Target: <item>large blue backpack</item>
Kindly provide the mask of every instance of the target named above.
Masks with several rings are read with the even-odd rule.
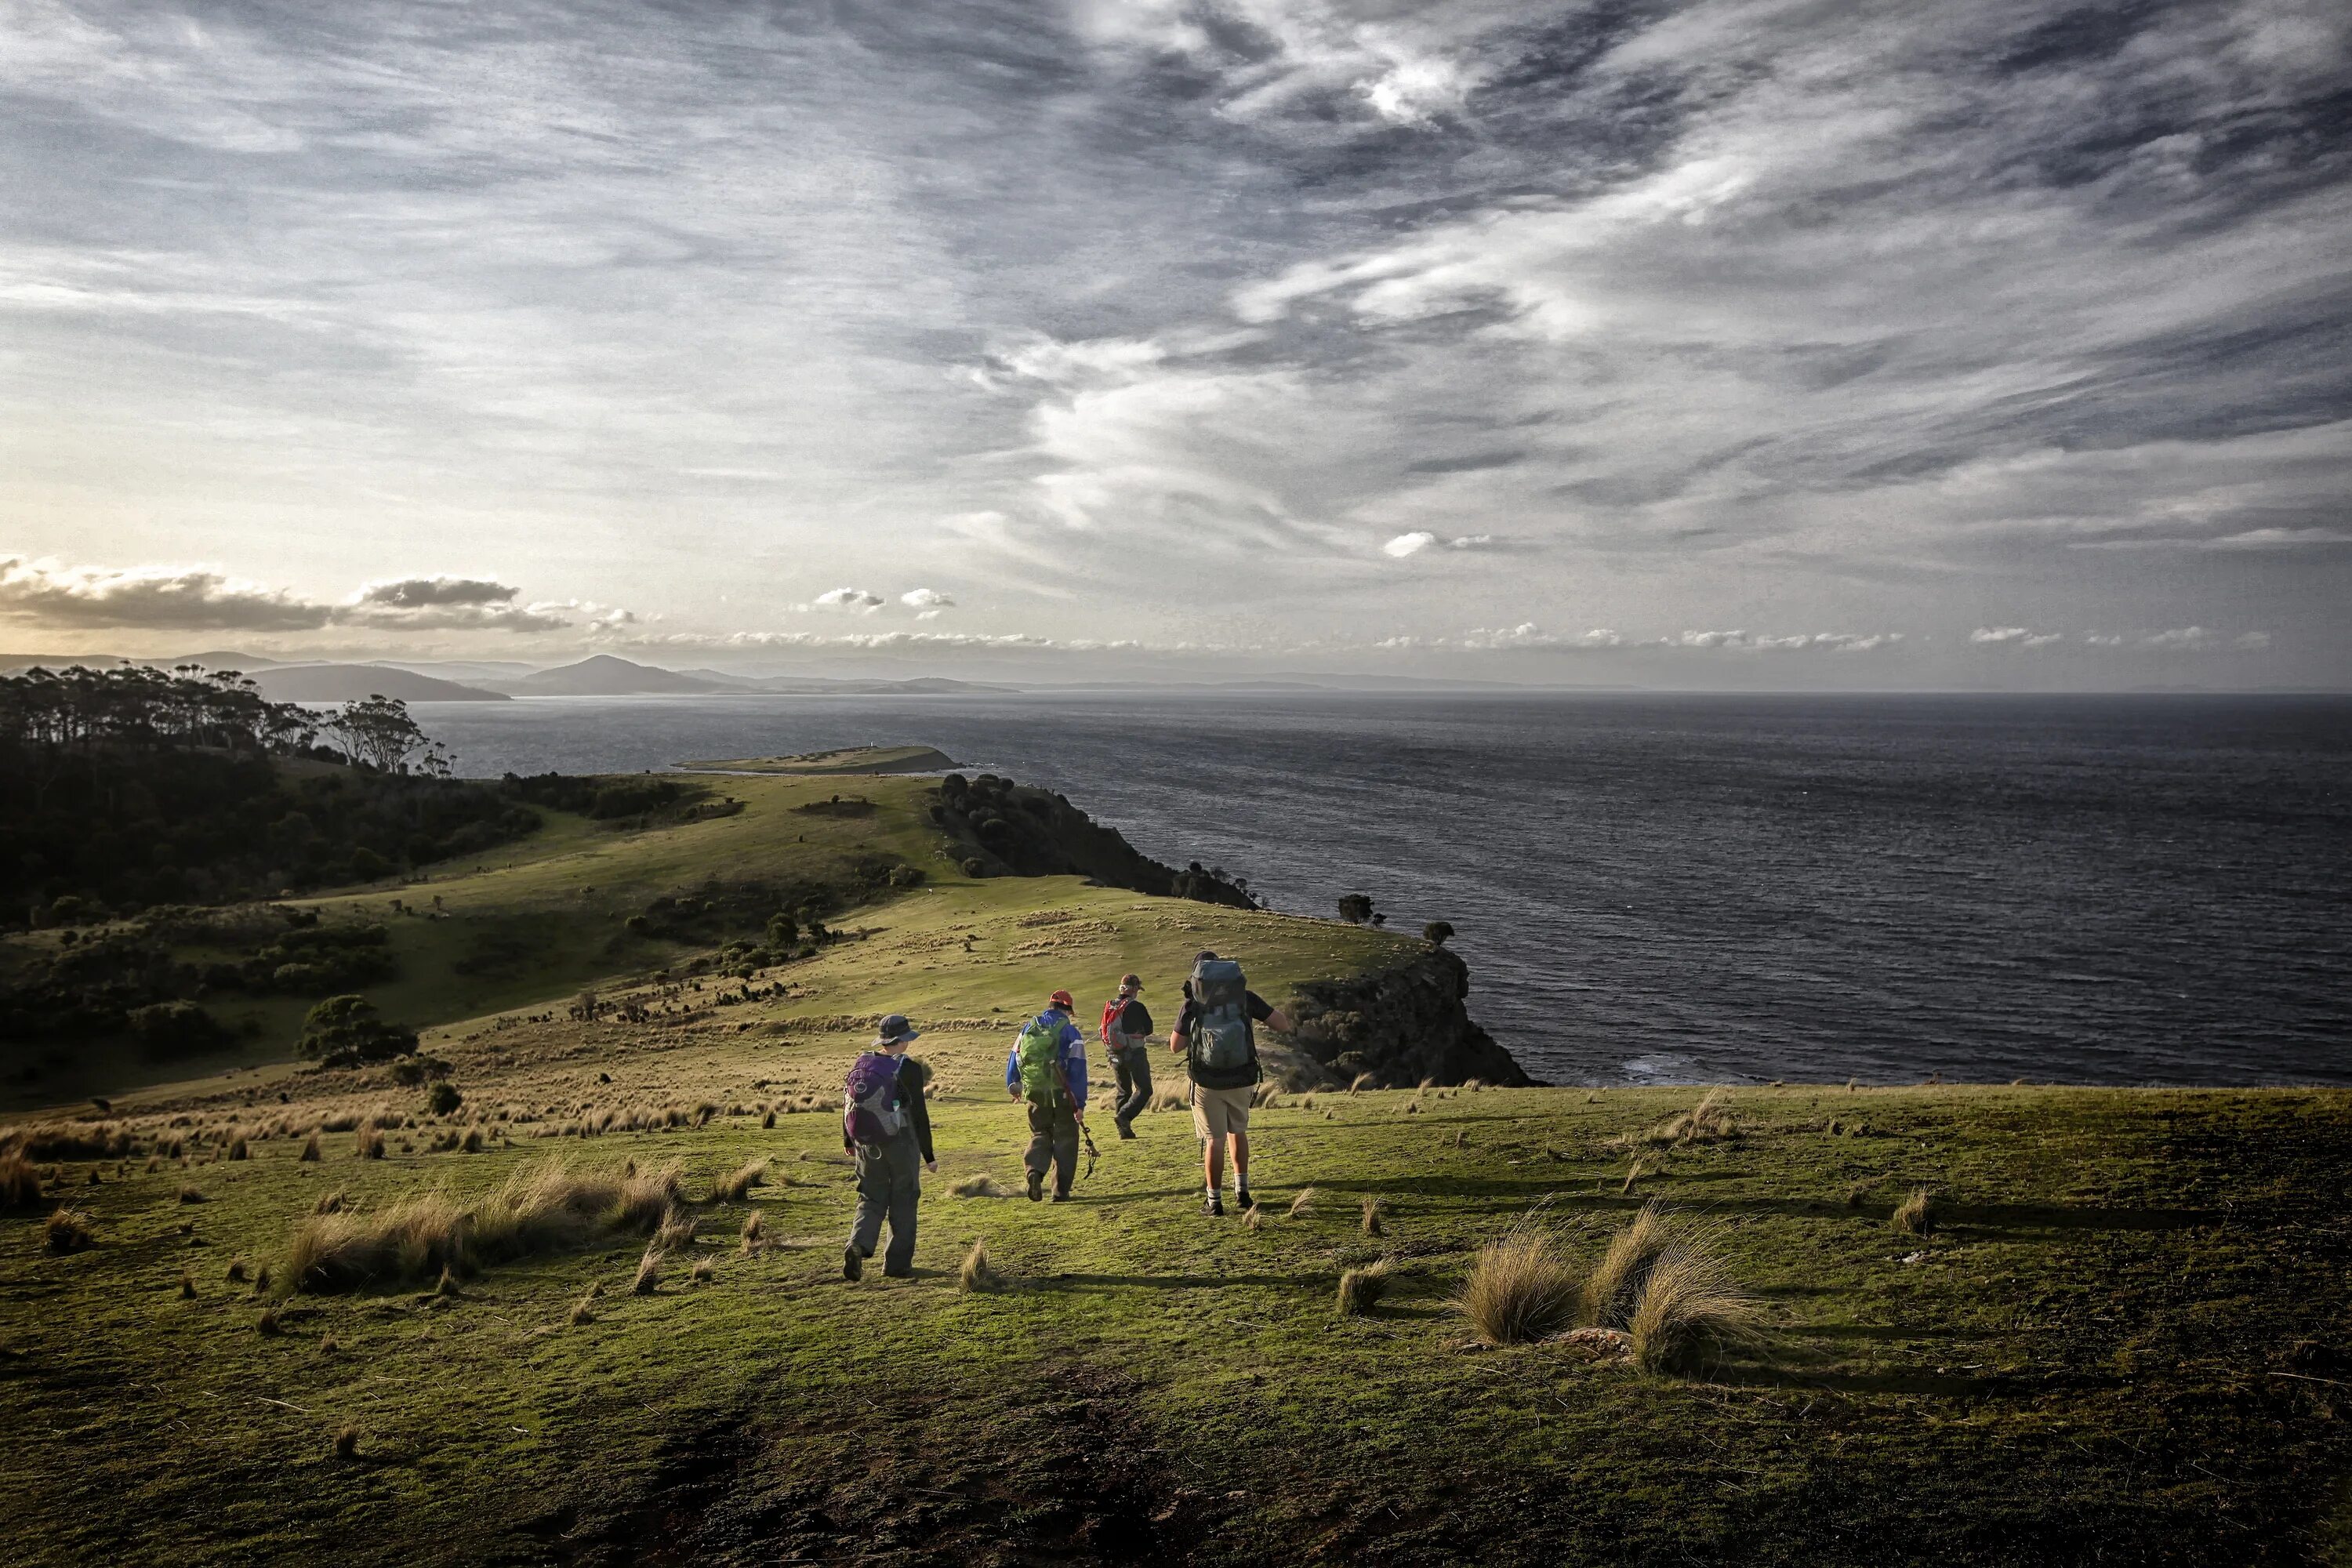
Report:
[[[1235,1088],[1257,1082],[1260,1074],[1248,1008],[1246,981],[1240,964],[1230,960],[1212,959],[1197,962],[1190,981],[1195,1005],[1188,1041],[1188,1069],[1193,1081],[1208,1088]]]

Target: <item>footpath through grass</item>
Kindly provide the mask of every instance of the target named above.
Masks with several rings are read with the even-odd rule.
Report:
[[[425,1152],[439,1126],[395,1130],[387,1159],[354,1158],[354,1133],[324,1133],[322,1161],[303,1163],[298,1135],[249,1141],[249,1159],[158,1169],[65,1161],[68,1197],[92,1216],[89,1250],[50,1256],[31,1216],[0,1238],[0,1402],[11,1556],[31,1563],[268,1561],[331,1545],[341,1560],[394,1563],[1183,1560],[1378,1562],[2235,1563],[2341,1561],[2352,1231],[2336,1199],[2352,1153],[2352,1095],[1997,1089],[1737,1090],[1732,1139],[1656,1151],[1630,1194],[1621,1140],[1691,1106],[1692,1091],[1534,1089],[1286,1097],[1257,1123],[1259,1225],[1202,1217],[1187,1119],[1153,1114],[1060,1206],[950,1194],[975,1173],[1018,1189],[1019,1112],[978,1077],[936,1105],[943,1172],[927,1184],[916,1279],[838,1280],[851,1196],[832,1114],[719,1113],[702,1128],[563,1140],[508,1121],[481,1154]],[[292,1224],[332,1192],[364,1208],[438,1186],[474,1195],[553,1151],[598,1166],[683,1163],[690,1199],[750,1158],[774,1162],[748,1203],[703,1203],[652,1294],[630,1295],[642,1237],[495,1267],[446,1295],[413,1289],[278,1300],[226,1275],[278,1264]],[[1657,1378],[1554,1344],[1481,1349],[1446,1303],[1479,1247],[1541,1204],[1587,1258],[1648,1197],[1712,1218],[1735,1274],[1767,1302],[1770,1348],[1691,1378]],[[1385,1255],[1396,1283],[1370,1316],[1335,1312],[1339,1272]],[[1922,1184],[1939,1191],[1937,1226],[1921,1238],[1889,1224],[1898,1200]],[[955,1266],[984,1237],[1006,1289],[961,1293]],[[753,1209],[771,1245],[747,1255],[739,1238]],[[1382,1200],[1382,1235],[1363,1233],[1364,1198]]]

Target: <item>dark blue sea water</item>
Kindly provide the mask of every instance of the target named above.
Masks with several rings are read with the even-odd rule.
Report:
[[[1340,893],[1369,892],[1399,929],[1449,920],[1474,975],[1473,1012],[1540,1078],[1581,1082],[1830,1079],[2219,1083],[2352,1082],[2352,700],[2276,697],[1726,697],[1641,695],[1375,697],[1320,694],[1204,699],[1099,697],[574,699],[419,707],[467,773],[637,770],[694,757],[772,754],[867,742],[929,742],[971,765],[1056,788],[1160,859],[1222,864],[1277,908],[1328,914]]]

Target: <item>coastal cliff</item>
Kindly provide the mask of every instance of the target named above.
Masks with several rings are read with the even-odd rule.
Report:
[[[1345,980],[1308,982],[1300,985],[1290,1007],[1297,1026],[1289,1043],[1320,1072],[1345,1083],[1368,1071],[1380,1087],[1409,1087],[1428,1079],[1447,1086],[1475,1078],[1496,1085],[1518,1087],[1533,1083],[1513,1057],[1468,1016],[1469,973],[1462,958],[1440,947],[1431,947],[1406,963]]]

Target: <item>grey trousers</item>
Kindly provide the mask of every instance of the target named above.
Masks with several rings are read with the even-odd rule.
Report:
[[[1033,1136],[1024,1162],[1027,1170],[1042,1174],[1051,1166],[1056,1167],[1054,1191],[1067,1194],[1076,1177],[1079,1139],[1078,1126],[1072,1105],[1059,1099],[1051,1106],[1030,1102],[1027,1107],[1029,1123]]]
[[[1114,1119],[1120,1122],[1129,1122],[1148,1107],[1153,1093],[1149,1046],[1141,1043],[1109,1052],[1117,1086]]]
[[[902,1133],[877,1146],[859,1146],[856,1154],[857,1201],[851,1244],[867,1258],[874,1255],[886,1217],[892,1236],[885,1260],[886,1273],[901,1274],[910,1271],[916,1239],[921,1171],[921,1153],[912,1134]]]

